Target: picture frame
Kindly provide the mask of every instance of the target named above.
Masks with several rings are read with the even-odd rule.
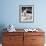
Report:
[[[34,5],[19,5],[19,21],[25,23],[34,22]]]

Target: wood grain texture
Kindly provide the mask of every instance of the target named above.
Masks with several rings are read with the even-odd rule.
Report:
[[[32,33],[28,32],[26,33],[24,33],[24,46],[44,46],[44,32],[30,32]]]
[[[3,38],[3,46],[23,46],[23,33],[19,33],[13,32],[15,33],[11,32],[7,33],[9,32],[5,32]]]
[[[44,37],[45,35],[44,34],[46,33],[42,32],[3,32],[3,40],[2,45],[5,46],[44,46],[44,40],[45,42]]]

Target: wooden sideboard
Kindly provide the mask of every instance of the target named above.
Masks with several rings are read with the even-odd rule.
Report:
[[[44,40],[45,42],[44,38],[45,39],[44,35],[45,37],[44,33],[45,34],[44,32],[3,32],[3,40],[2,45],[5,46],[44,46]]]

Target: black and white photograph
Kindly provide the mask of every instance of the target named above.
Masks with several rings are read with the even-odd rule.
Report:
[[[33,22],[34,20],[34,14],[33,16],[34,13],[33,12],[34,8],[33,10],[33,5],[20,5],[20,7],[18,8],[20,8],[19,12],[20,18],[20,22]]]

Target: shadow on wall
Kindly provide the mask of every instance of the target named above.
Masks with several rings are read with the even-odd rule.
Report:
[[[2,38],[3,34],[1,34],[7,30],[4,31],[3,29],[5,28],[5,25],[4,24],[0,24],[0,43],[2,43]]]

